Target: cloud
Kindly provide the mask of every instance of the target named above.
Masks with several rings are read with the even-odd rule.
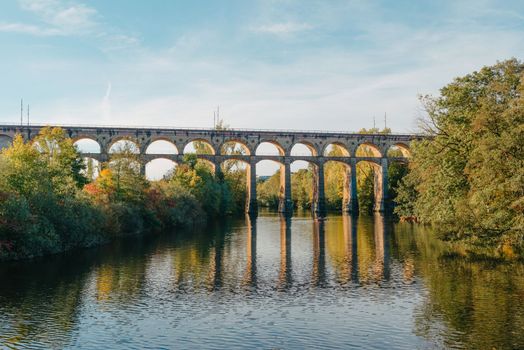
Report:
[[[42,21],[51,26],[45,30],[56,33],[56,35],[67,35],[87,33],[97,26],[97,22],[95,18],[98,12],[95,9],[81,3],[72,3],[66,4],[56,0],[20,0],[19,3],[21,8],[36,15]]]
[[[52,14],[48,20],[52,24],[67,31],[76,32],[84,30],[88,30],[96,25],[96,23],[93,18],[97,11],[83,4],[79,4],[59,10]]]
[[[101,21],[101,17],[97,10],[85,4],[76,2],[66,2],[55,0],[19,0],[20,8],[35,15],[40,23],[36,24],[13,22],[0,22],[0,32],[4,32],[17,33],[41,37],[60,36],[86,36],[98,40],[99,48],[106,52],[110,52],[139,46],[140,40],[133,36],[122,33],[118,29],[106,25]]]
[[[6,32],[27,34],[31,35],[40,36],[55,36],[62,35],[62,33],[59,29],[55,28],[46,28],[38,26],[20,23],[0,23],[0,32]]]
[[[263,25],[256,27],[251,28],[251,31],[255,32],[260,33],[270,34],[278,36],[285,36],[294,34],[300,32],[310,30],[314,27],[308,23],[290,22],[285,22],[283,23],[275,23]]]
[[[130,48],[138,46],[140,44],[140,40],[135,37],[123,34],[116,34],[102,33],[98,36],[103,40],[104,44],[102,46],[103,51],[108,52],[116,51]]]

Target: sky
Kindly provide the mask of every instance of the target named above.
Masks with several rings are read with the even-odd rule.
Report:
[[[423,112],[417,96],[423,94],[438,94],[438,89],[456,77],[511,57],[521,58],[524,51],[524,1],[336,1],[293,0],[239,1],[20,0],[3,0],[0,5],[0,122],[17,122],[20,118],[20,97],[31,107],[31,122],[85,124],[208,127],[213,126],[213,112],[219,104],[222,118],[230,127],[271,129],[352,130],[373,126],[373,117],[381,127],[386,112],[388,125],[396,132],[407,132],[416,130],[416,120]]]
[[[213,110],[220,105],[220,115],[230,127],[241,128],[356,131],[372,127],[375,119],[378,127],[384,126],[384,115],[394,132],[416,132],[416,119],[423,114],[418,95],[435,94],[454,78],[511,57],[521,58],[524,51],[524,1],[456,0],[423,1],[253,0],[231,1],[31,0],[1,0],[0,9],[0,122],[20,122],[20,98],[30,105],[30,122],[42,123],[185,127],[213,127]]]

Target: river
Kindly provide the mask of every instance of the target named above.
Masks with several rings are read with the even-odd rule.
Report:
[[[287,219],[271,213],[261,213],[257,219],[231,219],[200,230],[179,231],[158,236],[125,239],[106,246],[27,262],[4,263],[0,265],[0,348],[71,349],[232,349],[240,348],[287,349],[321,348],[326,349],[424,349],[428,348],[489,349],[524,349],[524,265],[520,263],[503,263],[491,261],[471,261],[460,256],[436,239],[430,229],[415,224],[395,223],[381,216],[353,218],[349,216],[331,215],[324,221],[316,221],[306,214]]]

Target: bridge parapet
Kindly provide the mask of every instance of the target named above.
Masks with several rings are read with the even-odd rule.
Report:
[[[143,154],[152,141],[163,140],[173,143],[181,154],[188,143],[199,140],[209,143],[218,155],[221,147],[227,142],[231,141],[240,143],[248,149],[250,154],[254,154],[258,146],[265,141],[278,145],[280,149],[284,151],[284,155],[288,155],[295,144],[301,143],[311,148],[313,155],[322,155],[330,144],[338,145],[347,150],[350,155],[354,155],[355,150],[362,144],[374,145],[383,153],[390,147],[397,144],[409,145],[410,141],[424,137],[414,134],[366,134],[337,132],[270,130],[246,130],[236,129],[226,130],[204,129],[160,128],[152,128],[77,126],[60,125],[70,137],[76,140],[87,138],[98,142],[103,150],[107,152],[111,145],[122,139],[128,139],[136,143]],[[25,126],[4,124],[0,126],[0,135],[11,137],[18,133],[23,135],[27,139],[33,139],[45,125],[35,125]]]

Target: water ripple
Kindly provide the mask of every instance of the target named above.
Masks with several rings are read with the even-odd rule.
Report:
[[[488,266],[456,259],[440,260],[443,248],[423,230],[412,226],[388,224],[384,219],[351,218],[332,215],[323,227],[308,218],[296,218],[290,222],[275,216],[262,216],[254,222],[238,221],[224,228],[199,232],[180,232],[173,236],[131,240],[69,256],[48,258],[37,262],[8,264],[0,268],[0,349],[101,349],[243,349],[247,348],[288,349],[320,348],[329,349],[524,348],[524,311],[521,300],[524,295],[524,269],[522,265],[504,266]]]

